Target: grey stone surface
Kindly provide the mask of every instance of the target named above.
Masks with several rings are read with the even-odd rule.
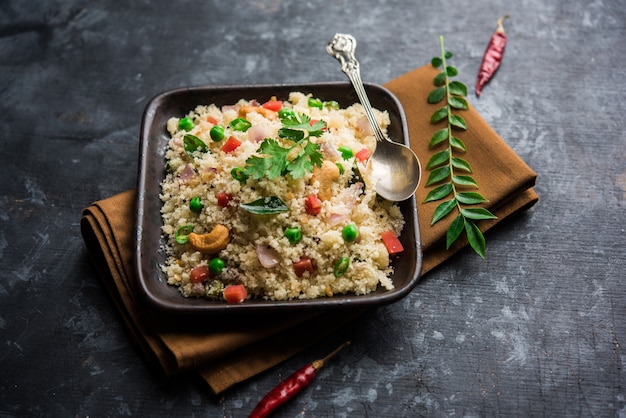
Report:
[[[6,0],[0,4],[0,332],[0,416],[246,416],[260,398],[280,380],[348,337],[354,344],[320,372],[315,383],[279,411],[278,416],[345,417],[424,416],[626,416],[625,354],[622,344],[626,336],[626,139],[625,130],[626,4],[625,0],[417,1],[292,1],[270,0],[230,2],[56,0],[41,2]],[[186,375],[164,382],[148,367],[130,341],[87,256],[79,231],[80,210],[94,202],[135,186],[139,124],[146,101],[161,91],[187,85],[297,82],[345,80],[323,47],[335,32],[352,33],[359,41],[357,52],[364,81],[382,83],[428,62],[438,51],[437,35],[443,35],[462,79],[473,90],[477,70],[498,16],[512,14],[506,25],[509,41],[502,67],[478,100],[472,95],[469,100],[493,128],[539,175],[536,189],[541,199],[533,209],[488,233],[486,261],[465,250],[429,275],[402,301],[367,313],[356,323],[297,356],[215,398],[203,384]]]

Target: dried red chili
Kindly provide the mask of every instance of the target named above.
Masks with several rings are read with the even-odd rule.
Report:
[[[477,96],[479,97],[484,86],[492,77],[500,66],[507,40],[506,34],[503,27],[503,21],[510,17],[508,14],[499,19],[497,22],[497,28],[492,36],[485,52],[483,58],[479,71],[475,91]]]
[[[333,357],[342,349],[351,343],[347,341],[337,348],[323,359],[319,359],[299,369],[269,392],[256,406],[249,416],[251,418],[260,418],[268,416],[280,406],[292,398],[312,382],[316,375],[318,370],[329,360]]]

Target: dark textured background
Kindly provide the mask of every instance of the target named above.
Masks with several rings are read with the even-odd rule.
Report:
[[[625,132],[626,0],[614,0],[346,1],[116,1],[54,0],[43,2],[3,0],[0,6],[0,416],[245,416],[265,392],[297,368],[328,351],[347,337],[354,343],[321,372],[314,384],[280,411],[282,416],[626,416],[625,340],[626,336],[626,139]],[[139,124],[146,101],[161,91],[188,85],[297,82],[345,80],[335,60],[327,56],[324,45],[336,31],[356,35],[363,79],[380,84],[428,62],[438,51],[437,35],[442,35],[464,82],[473,90],[480,59],[498,18],[506,12],[513,16],[505,23],[509,39],[503,65],[480,99],[469,98],[481,115],[538,174],[539,204],[487,234],[487,260],[465,250],[426,277],[408,297],[393,305],[371,311],[342,332],[217,398],[201,383],[187,375],[164,383],[133,347],[85,252],[79,229],[80,211],[92,202],[135,186]]]

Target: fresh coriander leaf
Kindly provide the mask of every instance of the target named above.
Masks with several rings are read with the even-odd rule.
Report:
[[[457,202],[455,198],[444,202],[438,205],[435,210],[431,224],[432,225],[439,221],[451,212],[454,207],[456,206]]]
[[[458,238],[464,229],[465,227],[465,223],[464,219],[462,215],[457,215],[457,216],[450,225],[447,231],[446,236],[446,249],[449,249],[451,246]]]
[[[444,98],[446,93],[446,89],[443,87],[438,87],[430,92],[427,99],[428,103],[433,104],[440,102]]]
[[[299,130],[308,133],[308,136],[313,136],[318,137],[322,135],[323,131],[326,127],[326,123],[323,121],[319,121],[311,122],[311,118],[307,115],[296,111],[293,115],[288,115],[287,117],[281,118],[281,123],[283,124],[283,128],[286,128],[290,130]]]
[[[451,183],[447,183],[437,187],[429,192],[423,202],[423,203],[440,200],[447,196],[451,191],[452,193],[453,188]]]
[[[481,257],[484,259],[487,256],[485,255],[486,247],[485,239],[479,228],[472,222],[465,220],[465,228],[468,241],[473,250]]]
[[[291,149],[281,147],[275,139],[264,139],[256,153],[267,156],[264,157],[260,156],[252,156],[247,159],[244,169],[244,173],[254,179],[259,179],[266,176],[270,179],[274,178],[283,174],[287,167],[286,157]]]
[[[319,150],[319,145],[307,141],[307,143],[301,151],[289,164],[286,168],[294,179],[300,178],[313,170],[314,165],[321,166],[323,157]]]
[[[305,136],[305,135],[304,131],[295,129],[285,128],[280,128],[278,132],[279,137],[290,140],[294,142],[298,142],[302,140]]]

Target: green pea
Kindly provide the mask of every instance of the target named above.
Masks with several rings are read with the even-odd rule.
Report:
[[[224,139],[224,129],[221,125],[216,125],[212,127],[210,131],[210,135],[213,141],[218,142]]]
[[[239,167],[236,167],[231,170],[231,176],[236,180],[243,184],[244,183],[246,182],[249,176],[245,173],[243,168]]]
[[[347,257],[341,257],[336,263],[333,270],[335,278],[336,277],[341,277],[344,275],[348,268],[350,263],[350,259]]]
[[[209,265],[209,270],[212,275],[219,275],[223,270],[225,266],[225,262],[221,258],[217,257],[210,260]]]
[[[345,173],[345,169],[341,163],[336,163],[337,168],[338,167],[340,175],[344,174]]]
[[[286,238],[291,242],[289,243],[295,244],[299,242],[301,240],[302,236],[301,230],[297,227],[288,227],[287,229],[286,227],[284,234]]]
[[[189,131],[193,129],[194,125],[193,121],[189,118],[187,117],[183,117],[185,118],[180,119],[178,125],[179,129],[182,129],[186,131]]]
[[[183,244],[187,243],[189,239],[188,236],[193,230],[193,225],[185,225],[178,228],[175,235],[175,239],[178,244]]]
[[[200,198],[201,197],[195,197],[193,198],[192,198],[189,204],[189,207],[192,212],[199,213],[201,212],[203,208],[203,204]]]
[[[351,148],[344,146],[340,146],[339,148],[338,146],[338,150],[341,154],[343,159],[345,160],[349,159],[353,157],[353,152]]]
[[[245,132],[251,127],[251,123],[245,119],[243,118],[236,118],[229,123],[229,125],[233,130],[238,131]]]
[[[314,108],[322,109],[323,108],[323,104],[321,100],[314,98],[313,99],[312,97],[308,99],[308,106]]]
[[[343,239],[347,242],[354,242],[358,238],[359,232],[357,226],[353,224],[349,224],[344,227],[342,231],[342,235]]]

